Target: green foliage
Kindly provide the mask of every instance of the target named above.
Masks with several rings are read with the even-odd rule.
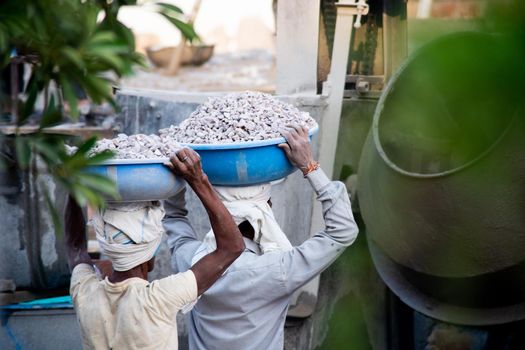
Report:
[[[199,36],[195,31],[192,25],[185,22],[183,17],[183,13],[181,9],[174,5],[168,3],[160,2],[155,2],[154,4],[157,9],[157,12],[167,19],[171,23],[177,28],[179,29],[184,38],[190,42],[190,44],[194,40],[200,40]]]
[[[90,139],[79,146],[77,151],[71,155],[67,153],[65,143],[68,136],[45,133],[43,129],[65,122],[64,101],[70,105],[70,116],[75,120],[78,116],[76,89],[85,91],[89,98],[96,103],[107,102],[115,106],[111,90],[112,81],[109,77],[121,77],[132,73],[132,67],[143,62],[142,57],[135,52],[135,44],[131,31],[116,19],[121,5],[134,5],[135,1],[86,1],[64,0],[59,1],[43,0],[18,0],[1,2],[0,7],[0,68],[6,69],[14,52],[17,60],[31,64],[31,74],[23,95],[15,120],[18,127],[24,126],[35,110],[38,96],[43,96],[44,104],[37,133],[30,135],[17,135],[15,142],[17,163],[20,168],[27,169],[33,160],[41,160],[50,174],[70,192],[81,206],[88,203],[94,206],[102,206],[104,195],[116,197],[116,185],[109,179],[83,171],[84,167],[111,158],[110,152],[93,156],[88,155],[96,139]],[[96,21],[102,11],[103,21]]]
[[[35,154],[44,162],[50,173],[54,176],[55,180],[68,190],[80,205],[90,204],[98,207],[104,205],[103,195],[118,199],[118,194],[114,183],[106,177],[84,171],[85,167],[98,164],[113,157],[113,153],[109,151],[93,154],[89,154],[96,141],[96,137],[90,138],[79,145],[75,151],[68,151],[66,145],[67,137],[63,135],[40,133],[16,137],[16,153],[18,165],[23,168],[28,168]]]
[[[66,102],[69,106],[69,116],[75,120],[78,116],[78,90],[82,90],[95,103],[109,103],[117,108],[112,95],[112,85],[116,84],[116,79],[133,73],[133,66],[143,64],[143,57],[135,52],[135,41],[131,30],[118,20],[118,14],[121,7],[138,5],[136,0],[10,0],[0,2],[0,69],[6,69],[14,60],[31,64],[31,75],[19,102],[18,113],[14,116],[17,127],[25,126],[37,108],[38,97],[43,95],[44,105],[37,132],[30,135],[17,134],[15,141],[15,161],[20,168],[27,169],[33,161],[42,161],[50,174],[82,205],[103,206],[104,196],[117,197],[116,185],[107,178],[86,172],[84,168],[113,157],[110,152],[89,156],[96,139],[92,138],[80,144],[74,154],[67,153],[66,141],[73,145],[76,141],[65,135],[51,134],[44,129],[65,122],[67,117],[63,107]],[[198,37],[192,26],[186,23],[181,9],[168,3],[152,2],[151,6],[181,31],[182,35],[190,41]],[[57,218],[55,209],[49,202],[54,222]],[[0,96],[0,103],[9,100],[9,96]],[[7,160],[0,155],[0,167]],[[0,143],[5,139],[0,134]]]

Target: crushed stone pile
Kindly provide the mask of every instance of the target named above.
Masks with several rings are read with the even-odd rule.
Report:
[[[99,153],[105,150],[109,150],[115,152],[115,159],[145,159],[168,158],[181,147],[176,141],[171,138],[166,138],[164,139],[157,135],[153,135],[137,134],[129,136],[125,134],[118,134],[116,138],[110,139],[102,139],[97,141],[91,152],[93,154]]]
[[[245,92],[241,93],[232,93],[222,97],[211,98],[201,105],[185,120],[177,126],[173,125],[168,128],[159,130],[162,140],[170,139],[184,143],[207,144],[241,142],[271,139],[281,137],[280,131],[292,125],[302,125],[311,129],[317,125],[316,121],[306,112],[302,112],[294,106],[278,100],[268,94],[256,92]]]

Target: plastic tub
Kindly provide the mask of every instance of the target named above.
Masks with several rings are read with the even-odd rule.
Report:
[[[237,143],[217,144],[182,144],[191,148],[198,152],[201,157],[203,169],[212,184],[226,186],[243,186],[269,182],[283,178],[297,170],[288,160],[283,150],[278,147],[279,144],[286,142],[283,136],[275,139]],[[318,131],[318,126],[309,130],[310,140]]]
[[[174,195],[184,187],[184,181],[173,174],[163,163],[170,161],[166,158],[160,159],[146,159],[142,160],[116,159],[107,161],[99,165],[89,167],[88,171],[107,176],[116,182],[118,189],[121,198],[117,201],[149,201],[166,199]]]

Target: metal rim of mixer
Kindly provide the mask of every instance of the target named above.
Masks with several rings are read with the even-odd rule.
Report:
[[[400,272],[399,265],[386,255],[378,245],[370,237],[367,241],[373,262],[376,267],[382,267],[376,269],[382,279],[393,293],[399,297],[402,301],[413,309],[423,314],[442,321],[457,324],[471,326],[484,326],[510,323],[522,320],[525,313],[525,302],[504,306],[485,307],[486,308],[455,305],[451,303],[442,301],[419,290],[419,288],[402,273]]]
[[[409,171],[402,168],[389,158],[381,142],[379,132],[379,125],[387,99],[389,98],[391,92],[394,90],[398,80],[412,64],[427,49],[427,44],[415,51],[413,55],[403,63],[386,85],[385,89],[381,95],[374,113],[371,130],[375,147],[381,158],[391,169],[402,175],[417,178],[433,178],[444,177],[464,170],[475,164],[492,152],[505,137],[512,128],[516,121],[520,110],[516,111],[514,116],[510,120],[508,124],[495,141],[477,156],[463,164],[454,168],[439,172],[433,173],[424,173]],[[465,32],[447,35],[434,41],[430,45],[446,41],[453,37],[459,37],[469,35],[483,36],[488,37],[488,35],[474,32]]]

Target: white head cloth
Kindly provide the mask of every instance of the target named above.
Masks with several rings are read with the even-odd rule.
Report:
[[[92,221],[102,253],[112,261],[113,269],[117,271],[126,271],[145,262],[150,260],[155,254],[160,244],[164,230],[162,223],[165,211],[160,202],[137,202],[135,203],[115,204],[101,211],[96,210],[93,217]]]
[[[279,250],[291,250],[293,247],[284,233],[276,221],[272,210],[268,203],[271,193],[271,184],[266,184],[241,187],[230,187],[216,186],[214,188],[219,197],[232,216],[237,226],[244,221],[248,221],[254,229],[254,240],[259,246],[263,254],[269,252]],[[208,251],[212,251],[216,249],[216,244],[212,229],[205,237],[204,241],[209,247]]]

